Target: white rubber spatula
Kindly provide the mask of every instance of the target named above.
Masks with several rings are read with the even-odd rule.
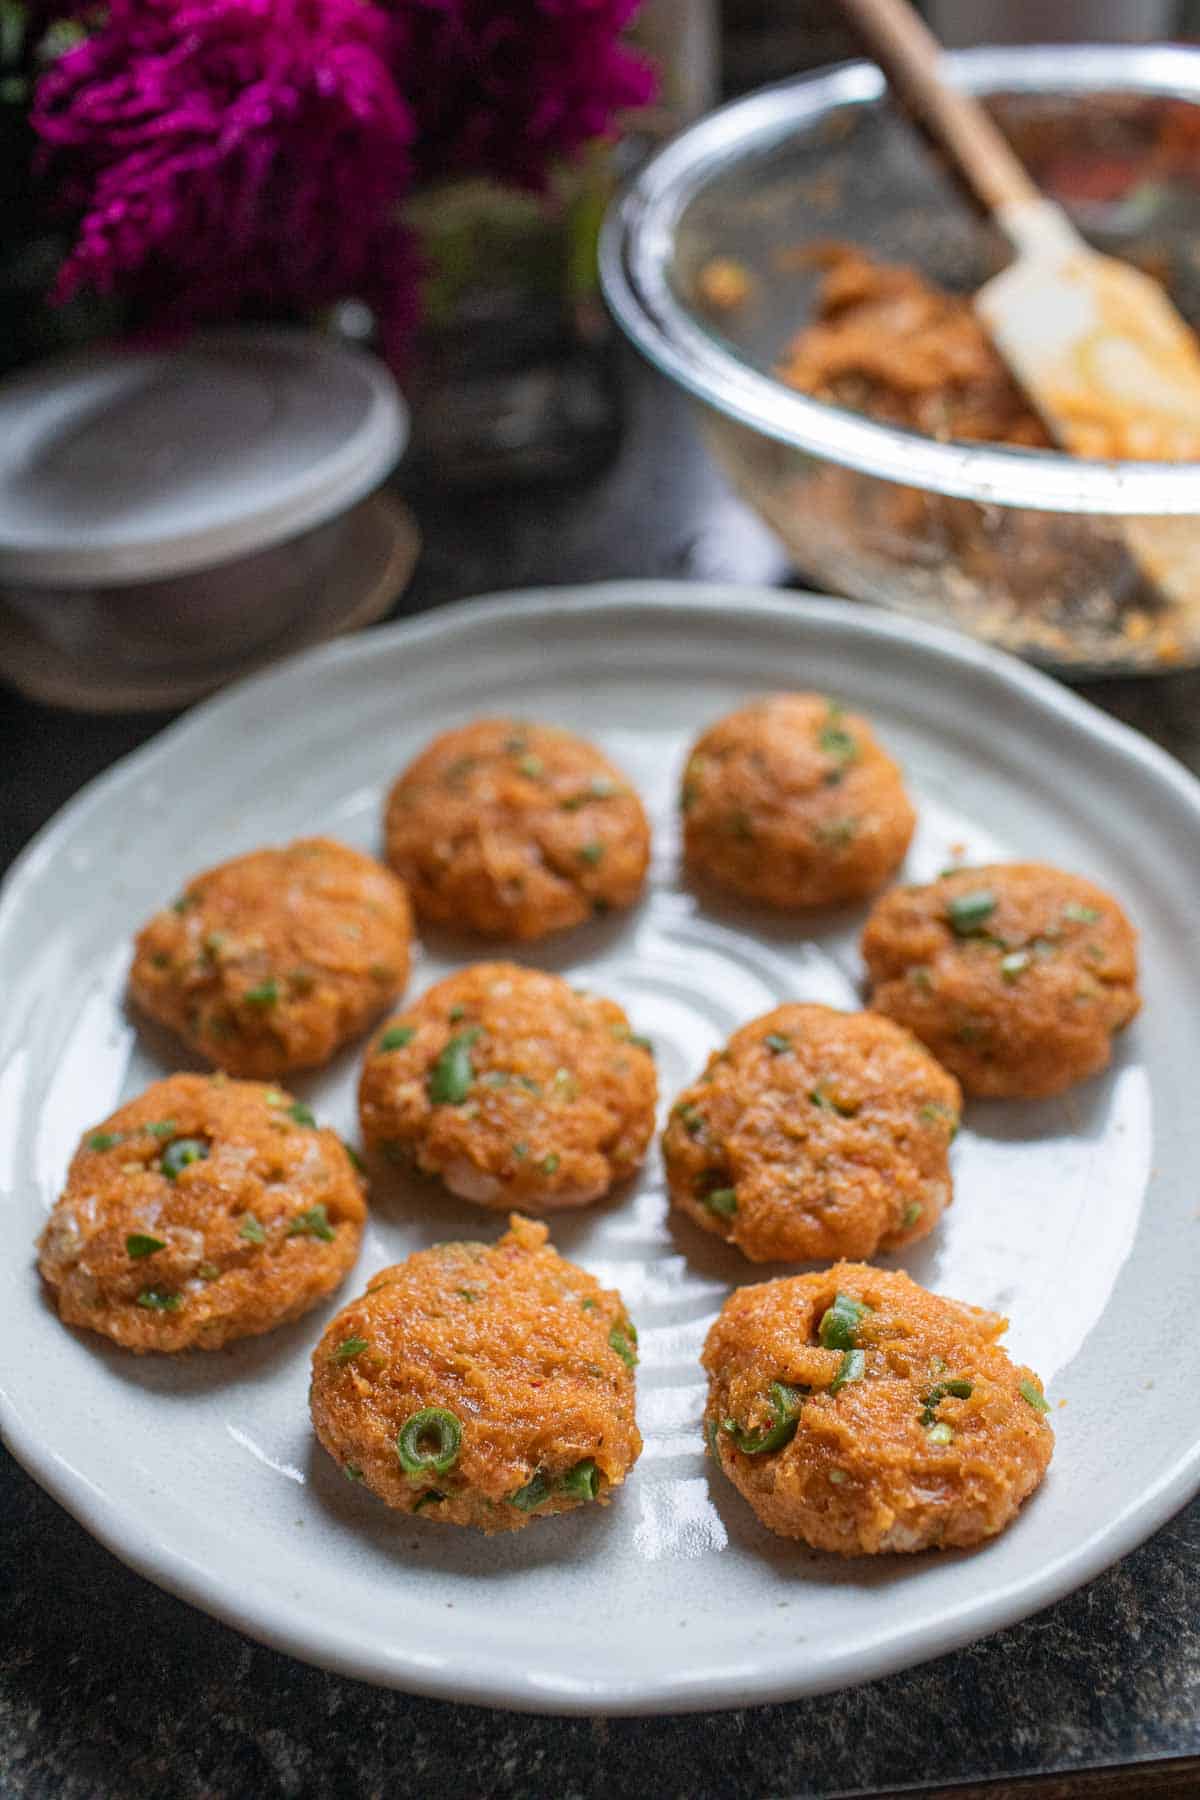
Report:
[[[1040,193],[979,101],[941,80],[942,48],[906,0],[840,0],[844,11],[862,35],[882,69],[952,158],[1013,245],[1014,261],[975,294],[974,304],[1002,356],[1059,443],[1076,455],[1118,460],[1200,461],[1200,344],[1159,285],[1139,270],[1089,249],[1063,210]],[[1166,597],[1179,604],[1200,605],[1200,522],[1185,518],[1127,519],[1124,530],[1132,553]]]

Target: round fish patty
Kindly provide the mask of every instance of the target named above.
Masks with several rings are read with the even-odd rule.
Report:
[[[421,1251],[373,1278],[365,1294],[337,1314],[312,1355],[311,1411],[316,1435],[350,1480],[363,1482],[391,1508],[492,1533],[521,1529],[537,1519],[609,1498],[636,1461],[643,1445],[635,1419],[636,1334],[617,1291],[607,1290],[548,1245],[546,1226],[512,1215],[507,1233],[494,1245],[456,1241]]]
[[[710,1452],[765,1526],[782,1536],[801,1539],[815,1548],[848,1555],[972,1546],[1002,1531],[1044,1477],[1054,1447],[1040,1382],[1030,1369],[1015,1365],[995,1341],[1007,1323],[994,1314],[930,1293],[904,1275],[841,1262],[826,1271],[737,1289],[708,1333],[702,1359],[711,1382],[704,1420]]]
[[[317,1127],[308,1108],[278,1088],[216,1076],[178,1075],[159,1082],[84,1134],[69,1168],[66,1185],[38,1240],[38,1265],[65,1322],[91,1329],[136,1352],[218,1348],[235,1339],[264,1333],[308,1311],[340,1283],[356,1259],[366,1215],[364,1186],[344,1145],[332,1130]]]
[[[685,860],[694,871],[747,898],[782,910],[857,900],[876,891],[903,861],[916,822],[897,764],[882,750],[866,720],[816,693],[771,695],[721,719],[699,737],[687,761],[681,792]]]
[[[265,1078],[326,1063],[345,1042],[362,1034],[374,1018],[402,992],[408,976],[412,930],[409,903],[401,881],[373,859],[325,837],[246,854],[193,877],[173,905],[155,915],[138,934],[129,982],[133,998],[146,1013],[171,1029],[209,1061],[232,1074]]]
[[[870,1006],[904,1024],[958,1077],[968,1095],[1035,1099],[1058,1093],[1109,1065],[1112,1036],[1139,1011],[1136,932],[1117,901],[1094,883],[1041,864],[1012,864],[957,870],[926,886],[896,888],[875,904],[864,931],[862,949],[872,985]]]
[[[560,977],[505,962],[474,965],[435,985],[402,1013],[389,1020],[368,1051],[360,1083],[359,1106],[364,1141],[388,1157],[439,1177],[454,1193],[487,1207],[545,1212],[582,1206],[600,1198],[639,1166],[653,1132],[657,1091],[654,1061],[647,1041],[636,1036],[624,1011],[614,1001],[574,990]]]
[[[492,937],[531,940],[633,904],[642,888],[649,860],[650,830],[641,802],[624,774],[593,745],[565,730],[535,723],[498,719],[478,721],[439,735],[398,778],[388,798],[385,826],[387,860],[408,884],[420,918]]]
[[[662,1139],[671,1201],[705,1229],[726,1239],[753,1261],[804,1261],[867,1256],[917,1240],[932,1231],[953,1193],[947,1151],[958,1127],[962,1099],[958,1084],[908,1032],[873,1013],[844,1013],[819,1005],[794,1004],[782,1006],[739,1029],[724,1049],[711,1056],[701,1078],[678,1096]]]

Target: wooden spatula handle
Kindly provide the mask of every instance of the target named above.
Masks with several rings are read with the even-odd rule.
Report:
[[[940,67],[943,53],[940,44],[906,0],[841,0],[842,9],[857,29],[881,68],[951,155],[985,206],[994,213],[1040,200],[1040,194],[994,123],[975,99],[943,81]]]

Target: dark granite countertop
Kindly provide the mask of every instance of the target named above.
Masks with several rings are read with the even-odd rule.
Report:
[[[1115,1569],[1026,1623],[962,1652],[863,1688],[785,1706],[645,1721],[537,1719],[410,1698],[318,1672],[259,1646],[158,1591],[104,1552],[0,1450],[0,1795],[6,1800],[269,1800],[273,1797],[480,1796],[602,1800],[897,1793],[909,1788],[1014,1794],[1200,1794],[1200,1500]],[[603,476],[575,489],[471,497],[435,495],[409,483],[427,544],[420,571],[398,610],[405,613],[504,586],[647,575],[776,582],[786,575],[774,546],[708,467],[679,402],[644,371],[626,365],[629,427],[620,459]],[[0,867],[79,786],[166,721],[153,717],[77,720],[0,693]],[[1091,685],[1083,691],[1200,770],[1200,674]],[[1071,1777],[1029,1789],[1020,1778],[1048,1772]]]

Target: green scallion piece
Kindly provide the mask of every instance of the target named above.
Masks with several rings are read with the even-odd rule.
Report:
[[[422,1409],[410,1416],[401,1428],[396,1440],[396,1451],[402,1466],[409,1475],[445,1474],[458,1462],[462,1440],[462,1426],[455,1414],[447,1409],[432,1407]]]
[[[608,1340],[610,1348],[621,1358],[628,1368],[632,1369],[637,1366],[638,1361],[636,1332],[631,1323],[626,1321],[624,1326],[615,1323],[610,1330]]]
[[[131,1259],[142,1259],[166,1247],[165,1241],[144,1233],[132,1233],[127,1236],[125,1241],[127,1253]]]
[[[921,1424],[927,1428],[931,1427],[935,1421],[936,1408],[945,1397],[949,1396],[961,1399],[969,1399],[973,1392],[973,1383],[965,1377],[949,1377],[937,1383],[923,1398],[923,1410],[920,1417]]]
[[[859,753],[856,739],[842,727],[828,723],[819,733],[818,744],[823,751],[837,760],[840,764],[847,765],[855,761]]]
[[[154,1287],[149,1287],[142,1290],[137,1297],[136,1304],[143,1309],[166,1312],[179,1310],[183,1300],[179,1294]]]
[[[416,1027],[406,1025],[387,1029],[378,1041],[377,1048],[378,1053],[387,1053],[404,1047],[410,1043],[416,1034]]]
[[[368,1341],[361,1337],[350,1337],[342,1342],[332,1354],[329,1360],[336,1365],[342,1365],[352,1360],[368,1347]]]
[[[432,1067],[428,1080],[428,1095],[433,1104],[459,1104],[465,1100],[474,1080],[474,1069],[470,1050],[481,1034],[480,1027],[472,1027],[450,1039]]]
[[[561,1491],[582,1503],[592,1502],[597,1498],[600,1486],[599,1472],[593,1459],[589,1458],[577,1463],[560,1478],[559,1485]]]
[[[848,1295],[838,1292],[833,1303],[823,1314],[818,1327],[819,1343],[826,1349],[848,1351],[856,1347],[858,1329],[864,1317],[871,1311],[870,1307]]]
[[[590,866],[595,866],[601,862],[605,853],[605,845],[598,841],[592,841],[578,848],[577,855],[579,860]]]
[[[1045,1414],[1049,1412],[1050,1408],[1045,1396],[1035,1385],[1032,1381],[1027,1379],[1020,1382],[1019,1391],[1023,1399],[1038,1413]]]
[[[710,1211],[720,1217],[731,1217],[738,1211],[737,1191],[735,1187],[724,1187],[714,1189],[700,1196],[702,1204]]]
[[[363,1479],[363,1471],[357,1464],[347,1463],[342,1466],[342,1472],[348,1481],[352,1483],[361,1483]]]
[[[529,1512],[535,1510],[549,1497],[551,1490],[550,1480],[539,1470],[521,1487],[509,1496],[509,1503],[523,1511]]]
[[[995,910],[997,903],[996,894],[990,889],[981,889],[954,896],[948,903],[947,916],[952,929],[957,935],[965,937],[978,934],[985,922]]]
[[[865,1373],[866,1363],[865,1351],[858,1349],[849,1349],[844,1352],[839,1370],[827,1390],[830,1395],[836,1395],[844,1386],[862,1379]]]
[[[914,1201],[907,1205],[901,1219],[901,1228],[906,1231],[911,1229],[919,1220],[923,1212],[922,1204]]]
[[[168,1144],[161,1157],[159,1166],[163,1174],[173,1182],[184,1169],[195,1162],[207,1159],[210,1153],[209,1145],[205,1140],[197,1138],[180,1138]]]
[[[125,1134],[119,1133],[95,1132],[87,1140],[88,1148],[96,1152],[103,1152],[115,1147],[124,1141]]]
[[[177,1129],[174,1118],[148,1123],[142,1128],[146,1133],[157,1138],[170,1138]]]
[[[279,997],[278,983],[271,977],[244,992],[242,998],[245,1004],[258,1008],[266,1009],[276,1004]]]
[[[519,771],[531,780],[540,780],[544,773],[544,763],[540,757],[531,753],[521,757],[517,765]]]
[[[420,1495],[414,1504],[412,1510],[414,1515],[428,1505],[440,1503],[445,1500],[446,1495],[437,1489],[429,1489]]]
[[[238,1235],[244,1240],[256,1245],[260,1245],[266,1242],[266,1234],[262,1225],[255,1215],[248,1212],[243,1217],[239,1226]]]
[[[774,1423],[756,1432],[748,1433],[733,1421],[726,1421],[724,1428],[731,1437],[739,1451],[748,1456],[774,1452],[786,1446],[795,1434],[803,1401],[809,1389],[774,1381],[768,1390],[768,1397],[774,1417]]]
[[[324,1203],[320,1203],[295,1216],[289,1225],[286,1237],[311,1236],[331,1243],[335,1238],[335,1229],[329,1220]]]
[[[553,1175],[559,1167],[560,1159],[557,1153],[551,1153],[542,1159],[539,1165],[540,1172],[544,1175],[549,1176]]]
[[[1092,906],[1075,902],[1069,902],[1062,907],[1062,918],[1075,923],[1095,923],[1101,918],[1100,910]]]
[[[315,1127],[317,1122],[312,1110],[306,1103],[298,1101],[287,1107],[288,1116],[302,1126]]]
[[[792,1041],[790,1036],[773,1032],[766,1035],[762,1041],[767,1049],[774,1055],[780,1055],[789,1052],[792,1048]]]

